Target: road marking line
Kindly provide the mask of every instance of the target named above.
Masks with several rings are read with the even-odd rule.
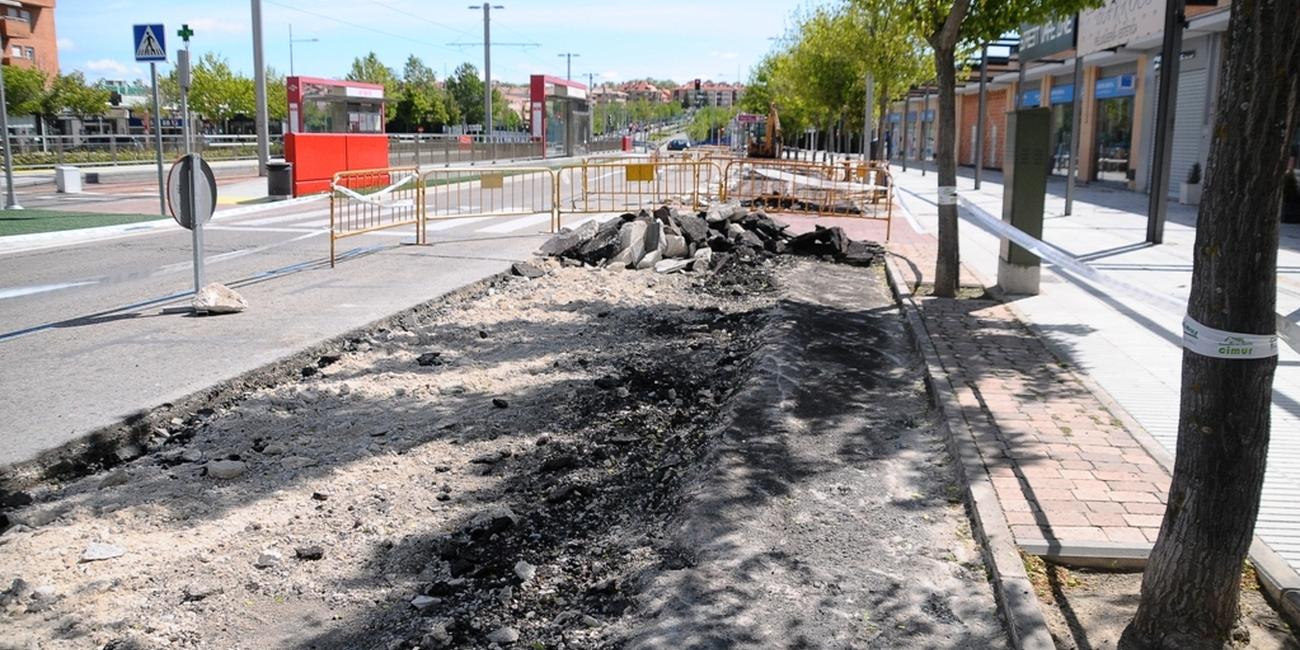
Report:
[[[453,229],[460,226],[492,219],[494,217],[484,216],[478,217],[469,217],[441,220],[428,220],[426,227],[426,231],[437,231]]]
[[[22,287],[14,287],[6,289],[0,289],[0,300],[55,291],[63,289],[95,284],[99,283],[99,280],[81,281],[55,284],[39,285],[34,285]]]
[[[547,223],[550,220],[552,215],[548,213],[536,213],[528,216],[508,221],[476,230],[475,232],[490,233],[507,233],[522,229],[537,224]]]

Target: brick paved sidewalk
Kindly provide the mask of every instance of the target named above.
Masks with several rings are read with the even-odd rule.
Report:
[[[1006,305],[991,299],[943,299],[918,294],[916,301],[927,331],[956,394],[962,416],[974,431],[975,442],[1017,544],[1028,552],[1045,555],[1083,557],[1145,557],[1158,533],[1170,478],[1120,422]],[[889,247],[910,285],[928,284],[934,268],[935,239],[928,235],[901,238]],[[962,286],[980,286],[978,279],[963,266]]]

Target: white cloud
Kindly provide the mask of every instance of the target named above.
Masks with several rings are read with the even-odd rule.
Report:
[[[734,60],[738,58],[738,53],[730,51],[724,52],[715,51],[710,53],[711,55],[717,57],[728,60]]]
[[[110,74],[118,76],[125,76],[130,72],[131,68],[127,65],[114,59],[103,58],[87,61],[84,67],[89,71],[104,74]]]
[[[76,51],[77,48],[75,42],[70,38],[65,37],[57,39],[57,46],[61,52],[69,52]]]
[[[138,65],[132,65],[110,58],[88,60],[82,68],[91,73],[92,77],[127,79],[134,78],[140,78],[144,76],[144,69]]]

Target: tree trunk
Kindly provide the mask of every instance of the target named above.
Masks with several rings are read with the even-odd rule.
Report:
[[[959,287],[959,272],[958,207],[956,203],[956,176],[957,166],[955,154],[955,47],[935,46],[934,51],[939,100],[939,129],[936,150],[938,185],[938,251],[934,282],[934,294],[940,297],[955,297]]]
[[[1139,608],[1121,637],[1120,649],[1192,650],[1228,647],[1239,613],[1238,601],[1243,560],[1248,552],[1258,511],[1269,442],[1271,388],[1277,358],[1229,359],[1206,356],[1184,349],[1182,361],[1182,391],[1175,468],[1162,527],[1143,577]],[[1275,333],[1276,266],[1281,175],[1286,163],[1286,134],[1294,133],[1300,108],[1300,85],[1294,72],[1300,68],[1300,16],[1294,0],[1257,0],[1233,3],[1215,119],[1214,134],[1197,224],[1188,317],[1213,329],[1262,335]]]

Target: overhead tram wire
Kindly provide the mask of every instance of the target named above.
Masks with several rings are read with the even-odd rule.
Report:
[[[476,38],[476,34],[433,20],[424,16],[389,4],[380,0],[365,0],[370,3],[387,9],[395,13],[431,24],[467,37]],[[527,57],[540,66],[538,70],[546,70],[545,65],[532,51],[541,45],[522,37],[518,43],[493,43],[506,47],[517,47]],[[463,53],[467,47],[480,45],[475,43],[453,43],[443,48],[450,50],[454,48],[459,52]],[[513,31],[494,25],[494,29],[498,29],[508,35],[519,36]]]
[[[393,12],[431,24],[464,36],[474,37],[474,34],[428,18],[424,16],[399,8],[378,0],[365,0],[368,2],[387,9]]]
[[[438,48],[453,51],[453,48],[444,45],[405,36],[379,29],[351,22],[331,15],[297,7],[274,0],[264,0],[269,4],[300,13],[328,20],[356,29],[366,31],[393,38],[425,46]]]

